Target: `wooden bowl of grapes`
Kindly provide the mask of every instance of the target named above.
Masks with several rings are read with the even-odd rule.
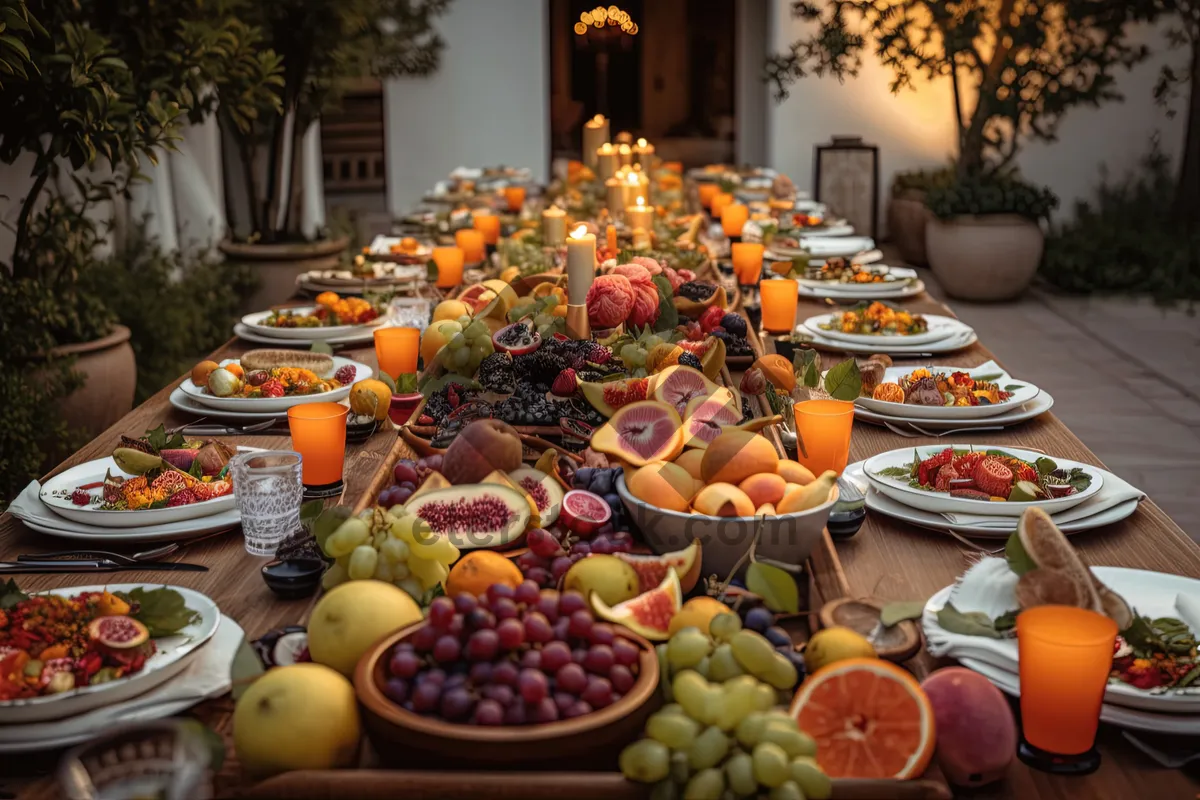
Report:
[[[615,769],[621,748],[640,737],[647,717],[660,706],[658,660],[652,644],[628,630],[593,618],[581,594],[537,591],[527,582],[524,589],[490,587],[488,595],[435,598],[426,620],[398,630],[377,643],[358,662],[354,682],[367,734],[381,763],[389,767],[431,769],[489,768],[558,770]]]

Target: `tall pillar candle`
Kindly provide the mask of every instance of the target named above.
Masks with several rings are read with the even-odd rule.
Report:
[[[598,114],[585,123],[582,130],[582,157],[583,163],[594,171],[597,163],[597,148],[610,141],[609,122],[602,114]]]
[[[566,228],[566,211],[556,206],[550,206],[542,211],[542,230],[544,244],[548,246],[560,246],[565,242]]]
[[[594,169],[598,180],[604,181],[614,176],[618,166],[618,154],[616,149],[610,142],[605,142],[594,151],[595,157],[595,165]]]

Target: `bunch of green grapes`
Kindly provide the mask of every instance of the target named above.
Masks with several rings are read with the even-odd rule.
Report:
[[[484,320],[463,315],[456,320],[464,330],[455,334],[440,352],[439,357],[447,371],[470,377],[475,373],[483,359],[494,352],[490,328]]]
[[[738,615],[718,614],[711,622],[708,636],[695,627],[682,629],[658,649],[664,692],[672,702],[647,720],[646,737],[626,747],[620,758],[621,771],[630,780],[654,784],[653,800],[717,800],[729,796],[744,798],[764,796],[772,800],[822,800],[831,796],[831,782],[815,762],[816,745],[785,709],[776,708],[781,692],[790,690],[798,678],[794,665],[758,633],[742,629]]]
[[[435,534],[423,520],[415,515],[406,513],[402,505],[387,510],[376,508],[345,520],[324,542],[323,550],[336,561],[323,578],[323,587],[329,589],[347,580],[375,579],[393,583],[419,601],[425,593],[446,579],[450,567],[459,557],[459,549],[445,537]]]

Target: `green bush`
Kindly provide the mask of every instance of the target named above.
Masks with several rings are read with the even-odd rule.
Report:
[[[1169,161],[1156,147],[1143,158],[1140,171],[1115,182],[1106,180],[1098,187],[1095,201],[1076,203],[1074,222],[1051,228],[1039,274],[1044,281],[1061,290],[1078,294],[1128,293],[1149,295],[1165,306],[1187,300],[1190,311],[1200,296],[1200,231],[1191,231],[1172,220],[1171,206],[1176,184]]]
[[[1050,190],[1025,182],[1011,173],[973,176],[931,186],[926,190],[925,204],[935,216],[945,219],[966,215],[1005,214],[1015,214],[1035,220],[1047,217],[1058,204],[1058,199]]]

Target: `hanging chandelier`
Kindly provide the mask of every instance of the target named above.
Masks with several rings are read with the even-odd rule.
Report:
[[[579,19],[574,25],[574,32],[578,35],[583,36],[593,29],[601,31],[607,28],[616,29],[632,36],[638,34],[638,26],[632,20],[628,12],[622,10],[614,4],[607,7],[598,6],[590,11],[582,12]]]

